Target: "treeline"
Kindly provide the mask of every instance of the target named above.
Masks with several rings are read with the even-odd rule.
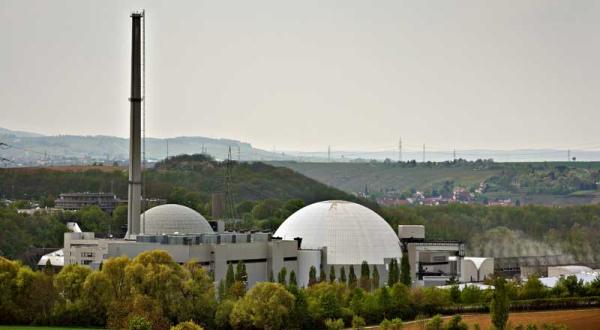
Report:
[[[383,212],[384,217],[395,230],[399,224],[421,224],[426,227],[426,238],[441,239],[458,239],[465,242],[470,255],[496,257],[564,254],[573,256],[572,262],[580,262],[594,264],[600,263],[600,242],[597,238],[600,234],[600,205],[592,205],[565,207],[524,206],[520,207],[491,207],[474,205],[453,204],[433,207],[426,206],[386,208]]]
[[[100,326],[115,329],[166,329],[175,324],[191,320],[207,329],[312,329],[321,328],[336,329],[347,326],[361,327],[367,324],[381,324],[388,329],[397,329],[406,320],[425,318],[453,306],[482,305],[491,306],[493,321],[505,326],[511,301],[522,299],[557,298],[590,296],[597,300],[600,293],[600,277],[586,286],[573,276],[561,279],[555,289],[544,288],[537,278],[532,277],[526,283],[510,282],[498,278],[494,282],[496,289],[481,290],[471,285],[460,291],[456,285],[449,289],[431,288],[410,288],[394,279],[386,283],[376,283],[364,263],[360,278],[343,280],[340,276],[327,277],[321,274],[306,288],[297,287],[294,272],[287,273],[284,269],[277,275],[277,282],[262,282],[247,290],[244,264],[229,265],[226,279],[216,293],[211,273],[192,261],[180,266],[164,251],[147,251],[130,260],[126,256],[106,260],[96,272],[86,266],[68,265],[56,274],[48,267],[36,272],[21,264],[0,257],[0,323],[12,325],[21,324],[82,326]]]

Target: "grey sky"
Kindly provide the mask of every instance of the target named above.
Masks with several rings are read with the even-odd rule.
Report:
[[[435,148],[521,148],[600,146],[600,64],[600,1],[280,1],[0,1],[0,127],[54,134],[80,134],[127,135],[131,9],[147,8],[148,135],[160,137],[194,135],[240,139],[268,149],[325,150],[328,144],[337,149],[388,149],[395,146],[399,135],[411,150],[424,143]]]

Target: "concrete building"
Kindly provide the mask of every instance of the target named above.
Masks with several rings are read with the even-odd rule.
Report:
[[[55,200],[55,207],[60,209],[76,211],[88,206],[97,206],[105,212],[110,213],[117,207],[119,201],[114,193],[106,193],[78,192],[76,193],[61,193],[58,199]]]
[[[434,286],[445,285],[448,281],[461,279],[462,259],[464,256],[464,245],[461,241],[451,240],[437,240],[425,239],[425,228],[421,225],[398,225],[398,236],[402,245],[402,252],[408,254],[412,277],[414,286]]]

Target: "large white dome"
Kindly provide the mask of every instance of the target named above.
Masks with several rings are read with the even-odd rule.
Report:
[[[273,235],[288,240],[298,237],[302,238],[301,249],[319,249],[327,246],[327,264],[356,265],[366,261],[370,264],[384,264],[384,258],[399,258],[401,254],[400,242],[394,231],[384,219],[370,209],[355,203],[344,201],[325,201],[309,205],[299,210],[286,219]]]
[[[176,233],[183,234],[191,234],[214,233],[206,219],[199,213],[192,209],[185,206],[174,204],[166,204],[154,207],[148,210],[141,215],[142,228],[145,234],[172,234]]]

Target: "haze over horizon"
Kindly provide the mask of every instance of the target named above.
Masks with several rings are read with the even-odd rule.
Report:
[[[0,36],[4,42],[0,56],[0,127],[49,134],[128,136],[129,105],[130,11],[145,8],[147,12],[147,135],[156,137],[199,136],[239,139],[264,149],[311,151],[327,149],[327,144],[338,150],[378,150],[395,148],[400,135],[406,149],[418,149],[423,143],[438,149],[512,149],[600,147],[598,126],[600,101],[595,93],[600,86],[599,43],[593,32],[599,30],[600,3],[593,1],[561,2],[535,1],[471,1],[428,3],[417,1],[388,1],[373,3],[353,1],[307,1],[296,3],[275,1],[227,2],[184,1],[174,4],[155,1],[55,2],[3,0],[0,4]]]

